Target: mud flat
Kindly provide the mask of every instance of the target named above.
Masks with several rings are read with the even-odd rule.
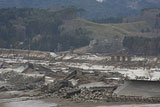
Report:
[[[6,99],[4,100],[3,98],[3,103],[1,100],[0,103],[0,107],[102,107],[100,106],[104,107],[113,106],[118,107],[118,105],[122,105],[125,103],[118,103],[106,102],[108,103],[104,102],[95,103],[91,102],[75,102],[63,99],[60,99],[55,97],[53,98],[48,98],[36,100],[37,99],[33,100],[35,99],[31,100],[27,100],[26,98],[14,98]]]
[[[0,103],[0,107],[95,107],[103,105],[111,106],[112,105],[117,105],[121,103],[103,103],[105,102],[101,103],[85,102],[79,102],[79,103],[68,100],[62,99],[56,97],[40,99],[32,99],[31,101],[31,98],[27,97],[20,97],[22,98],[18,97],[20,98],[15,98],[1,99]],[[27,100],[28,98],[29,100]]]
[[[122,103],[104,102],[99,103],[87,102],[81,102],[77,103],[72,101],[64,100],[56,98],[49,98],[38,100],[28,100],[22,101],[22,99],[20,98],[15,101],[12,101],[4,103],[0,103],[0,107],[160,107],[160,104],[135,104],[131,103],[133,104]]]

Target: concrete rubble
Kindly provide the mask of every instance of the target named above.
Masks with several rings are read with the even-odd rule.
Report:
[[[7,84],[2,85],[1,83],[1,87],[0,89],[13,90],[32,90],[37,88],[42,84],[44,83],[44,76],[41,75],[41,76],[32,75],[28,76],[30,75],[20,74],[19,73],[12,71],[8,71],[10,72],[5,72],[0,74],[0,81]]]
[[[39,96],[38,98],[52,97],[56,97],[73,101],[78,102],[118,102],[151,103],[160,103],[160,82],[160,64],[159,58],[155,57],[150,57],[146,58],[133,56],[131,62],[115,62],[111,61],[111,57],[109,55],[91,54],[85,54],[85,55],[62,53],[40,52],[36,52],[30,53],[30,58],[27,58],[28,54],[25,54],[25,52],[18,50],[15,51],[16,55],[10,54],[8,50],[1,51],[0,62],[0,95],[2,94],[1,92],[18,91],[29,92],[33,92],[35,93],[25,94],[25,96],[30,96],[35,95]]]

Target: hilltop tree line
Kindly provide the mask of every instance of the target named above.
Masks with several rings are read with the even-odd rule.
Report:
[[[63,51],[67,50],[71,48],[77,48],[88,45],[90,40],[91,39],[86,36],[89,32],[85,29],[83,28],[76,29],[75,31],[71,31],[68,33],[63,33],[62,35],[63,29],[62,30],[61,27],[65,20],[71,20],[77,17],[78,14],[84,11],[83,9],[79,9],[74,7],[62,7],[58,9],[43,9],[23,8],[16,8],[0,9],[0,48],[10,48],[29,49],[48,51],[55,51],[60,50],[58,51]]]
[[[160,55],[160,37],[150,38],[144,37],[140,37],[136,36],[138,37],[125,37],[123,41],[123,46],[127,49],[130,54],[139,55]]]
[[[94,19],[91,21],[98,23],[104,23],[102,24],[106,23],[105,24],[111,23],[115,24],[113,23],[123,23],[123,18],[121,17],[111,17],[109,18],[100,18]]]

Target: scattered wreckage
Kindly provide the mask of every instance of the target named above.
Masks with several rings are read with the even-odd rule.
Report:
[[[33,59],[29,58],[29,61],[25,55],[25,52],[22,52],[22,55],[17,55],[13,59],[9,53],[6,58],[3,54],[0,58],[1,62],[0,65],[0,92],[13,91],[29,91],[33,90],[34,92],[38,91],[37,96],[50,97],[58,97],[63,99],[67,99],[78,102],[102,102],[100,101],[109,102],[128,102],[151,103],[160,103],[160,81],[160,71],[159,62],[158,58],[149,58],[147,59],[139,57],[137,59],[136,57],[132,58],[131,62],[113,62],[110,56],[86,54],[87,55],[69,54],[62,54],[48,53],[42,54],[41,52],[36,54],[41,54],[44,56],[40,58],[36,58],[35,51],[33,56],[31,55]],[[147,69],[148,65],[150,65],[150,69]],[[4,54],[7,52],[6,49]]]

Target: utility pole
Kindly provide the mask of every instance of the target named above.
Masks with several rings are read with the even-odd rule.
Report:
[[[29,65],[30,57],[30,45],[31,47],[30,43],[30,39],[28,34],[28,63]]]
[[[29,42],[28,49],[28,64],[30,60],[30,44]]]

